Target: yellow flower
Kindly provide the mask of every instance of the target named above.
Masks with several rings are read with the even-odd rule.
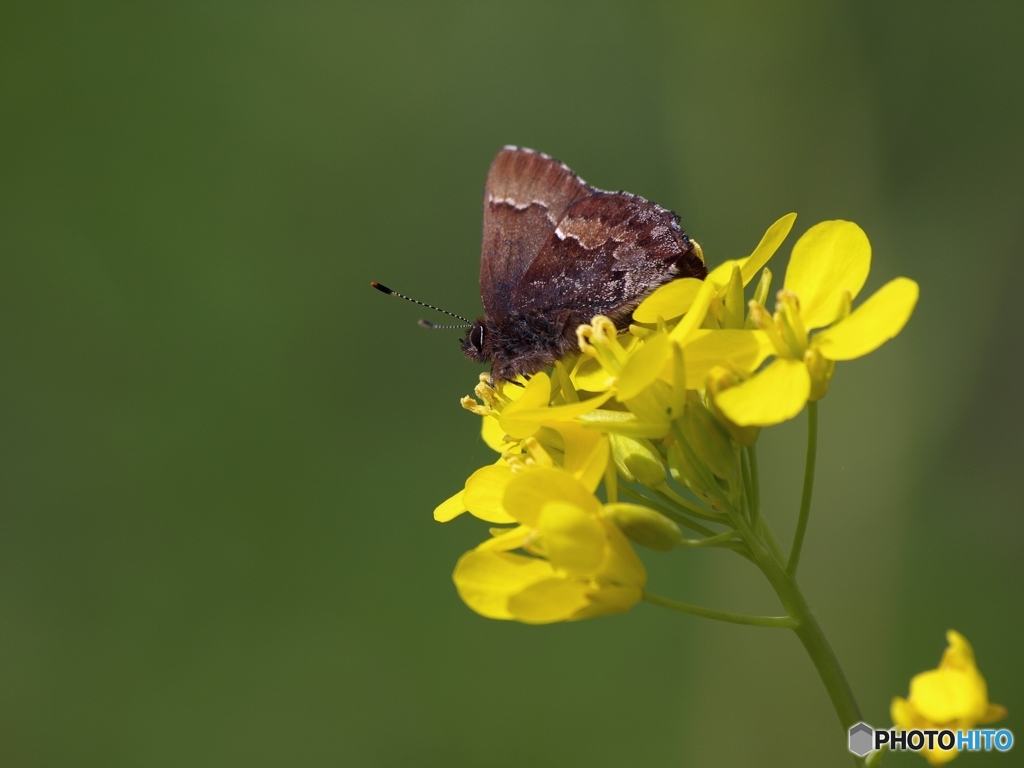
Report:
[[[545,373],[538,373],[527,382],[519,381],[519,385],[506,386],[500,382],[496,388],[489,383],[489,374],[482,374],[474,392],[475,397],[464,397],[461,402],[464,408],[483,417],[482,437],[489,446],[501,453],[518,450],[518,441],[537,433],[543,426],[570,421],[582,414],[600,407],[611,395],[601,395],[581,401],[562,365],[558,363],[556,367],[557,378],[555,382]]]
[[[498,414],[499,426],[512,438],[520,439],[533,435],[543,426],[572,420],[601,406],[611,397],[610,393],[602,394],[584,401],[567,402],[557,405],[552,405],[552,381],[545,373],[538,373],[533,376],[517,399],[504,407]]]
[[[501,507],[502,494],[514,471],[529,465],[561,466],[590,490],[595,490],[604,475],[609,455],[608,437],[598,431],[587,428],[573,419],[597,408],[610,397],[610,393],[581,402],[569,383],[563,386],[559,394],[563,400],[568,393],[570,402],[552,406],[552,381],[545,373],[538,373],[523,387],[493,388],[485,381],[490,378],[485,374],[476,389],[477,401],[470,397],[463,398],[463,406],[483,417],[482,435],[486,443],[503,454],[496,464],[480,468],[466,481],[465,488],[435,507],[434,518],[440,522],[447,522],[467,511],[479,519],[494,523],[514,522]],[[525,447],[526,459],[519,457]]]
[[[903,277],[890,281],[853,312],[850,305],[867,280],[872,252],[866,235],[854,222],[826,221],[809,229],[794,246],[774,318],[758,303],[751,302],[751,319],[766,333],[774,348],[775,360],[763,370],[737,386],[726,389],[716,397],[716,405],[728,419],[738,426],[768,426],[795,417],[807,402],[824,398],[836,361],[856,359],[874,350],[901,331],[914,309],[919,291],[916,282]]]
[[[994,722],[1005,717],[1007,713],[1004,707],[989,702],[986,683],[976,666],[973,649],[966,639],[956,631],[948,630],[947,635],[948,646],[943,655],[938,668],[920,673],[911,679],[909,698],[894,697],[890,714],[895,725],[903,729],[970,730],[976,726]],[[936,747],[930,750],[926,748],[920,752],[935,767],[954,759],[958,753],[956,749],[945,751]]]
[[[452,576],[461,597],[468,606],[485,617],[541,624],[625,612],[641,599],[647,576],[645,568],[621,531],[605,517],[603,505],[590,491],[566,471],[556,467],[534,467],[512,475],[505,488],[502,502],[505,513],[520,525],[503,532],[461,557]],[[514,549],[524,549],[530,556],[512,553]]]
[[[684,409],[687,390],[703,389],[709,372],[718,365],[727,364],[746,369],[759,365],[772,351],[764,332],[744,330],[707,330],[700,327],[715,296],[715,285],[707,282],[684,317],[671,331],[664,329],[648,332],[642,340],[630,334],[624,342],[609,330],[615,328],[608,318],[597,316],[588,324],[579,326],[580,346],[584,353],[571,378],[577,387],[614,393],[616,399],[626,410],[607,407],[579,414],[578,420],[592,427],[633,437],[662,438],[668,432],[672,419],[680,417]],[[597,360],[598,367],[586,365],[589,360]]]
[[[588,324],[582,324],[576,329],[583,360],[594,359],[599,365],[604,377],[591,375],[581,378],[582,365],[578,365],[574,375],[576,386],[598,386],[607,391],[601,396],[608,400],[612,394],[625,409],[608,409],[580,414],[580,420],[596,429],[637,437],[663,437],[670,428],[671,418],[681,412],[684,402],[677,393],[685,393],[685,381],[681,380],[682,387],[675,387],[675,374],[670,371],[668,382],[656,382],[657,374],[673,354],[663,334],[656,334],[643,342],[637,342],[634,336],[628,334],[624,345],[613,322],[609,318],[598,315]],[[638,370],[654,372],[646,381],[638,381],[634,372]],[[653,350],[660,356],[653,365],[649,361]]]
[[[636,323],[659,324],[659,330],[640,329],[644,338],[638,343],[633,339],[616,355],[597,356],[604,371],[603,385],[594,389],[616,388],[618,400],[635,412],[640,409],[629,404],[659,380],[676,388],[674,403],[658,401],[657,406],[676,406],[668,415],[679,417],[685,389],[704,389],[708,374],[717,366],[728,364],[747,370],[755,369],[771,354],[773,347],[765,332],[743,329],[743,290],[774,254],[791,229],[797,215],[791,213],[781,218],[770,227],[749,257],[725,262],[714,269],[704,281],[686,278],[661,286],[638,306],[633,316]],[[577,372],[575,383],[593,385],[594,375],[584,380]],[[686,315],[669,329],[663,322]],[[658,429],[645,431],[644,436],[659,436]],[[666,419],[665,408],[661,408],[662,422]],[[685,356],[685,369],[678,354]],[[581,348],[587,351],[581,335]]]
[[[545,446],[537,437],[530,437],[520,441],[524,454],[510,452],[505,454],[494,464],[480,468],[468,478],[463,489],[436,507],[433,515],[437,522],[447,522],[467,511],[480,520],[501,524],[515,522],[504,509],[502,502],[505,489],[515,473],[536,466],[560,466],[590,491],[595,490],[604,476],[610,453],[608,436],[578,424],[566,422],[555,424],[539,433],[552,447]],[[560,458],[557,463],[551,454]]]

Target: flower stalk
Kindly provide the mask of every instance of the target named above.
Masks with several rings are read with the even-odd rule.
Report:
[[[818,420],[817,401],[810,401],[808,405],[808,431],[805,468],[800,510],[786,571],[791,576],[795,576],[798,567],[809,517],[814,482],[817,447],[817,424]]]
[[[648,591],[644,591],[643,600],[655,605],[687,614],[729,623],[761,627],[794,629],[798,622],[790,616],[762,616],[738,614],[698,606],[666,598]]]

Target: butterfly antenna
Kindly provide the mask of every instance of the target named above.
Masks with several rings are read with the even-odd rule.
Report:
[[[435,306],[414,299],[391,289],[373,280],[370,285],[383,293],[401,298],[424,307],[434,310],[463,321],[464,325],[437,325],[424,320],[419,320],[418,324],[422,327],[433,329],[455,329],[468,328],[473,325],[468,319]]]
[[[472,327],[472,324],[444,325],[438,325],[426,320],[421,319],[417,321],[419,326],[429,329],[440,329],[444,330],[451,329],[463,329]]]

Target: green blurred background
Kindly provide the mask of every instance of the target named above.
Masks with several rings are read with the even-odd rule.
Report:
[[[430,511],[492,455],[477,436],[478,421],[457,406],[480,370],[460,356],[455,333],[418,330],[419,310],[369,290],[373,279],[457,312],[476,316],[482,186],[490,158],[507,142],[559,156],[597,187],[632,190],[676,210],[713,263],[748,253],[772,220],[793,209],[801,215],[775,269],[780,275],[794,237],[822,218],[850,218],[865,227],[875,250],[869,292],[898,274],[919,280],[923,298],[905,333],[874,355],[842,366],[822,410],[819,484],[802,567],[804,588],[850,677],[869,723],[888,725],[888,704],[916,672],[936,665],[951,626],[973,641],[993,699],[1011,709],[1007,725],[1023,737],[1024,554],[1022,220],[1024,197],[1024,3],[846,2],[605,3],[344,3],[2,4],[0,14],[0,764],[7,766],[623,766],[850,765],[833,712],[802,648],[790,633],[714,624],[642,604],[623,616],[544,628],[486,621],[460,604],[449,577],[457,556],[487,535],[479,520],[434,524]],[[734,610],[775,611],[775,601],[745,562],[717,551],[648,556],[652,589],[677,598]],[[788,538],[799,493],[804,419],[765,434],[761,447],[767,513]],[[1022,747],[1006,755],[961,756],[957,765],[1024,765]],[[885,764],[926,765],[908,754]]]

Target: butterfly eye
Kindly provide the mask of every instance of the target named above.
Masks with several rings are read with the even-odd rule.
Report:
[[[485,328],[483,324],[475,324],[470,332],[470,342],[477,351],[482,354],[483,352]]]

